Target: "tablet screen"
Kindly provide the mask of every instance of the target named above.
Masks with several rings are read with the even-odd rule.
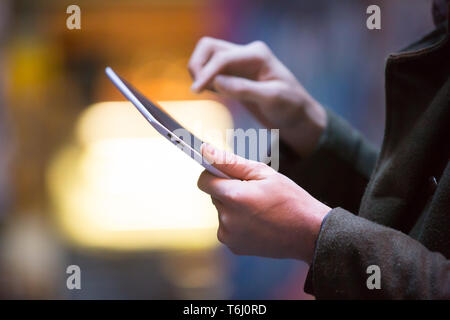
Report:
[[[120,79],[133,94],[142,104],[153,117],[172,133],[178,129],[184,129],[185,132],[189,132],[192,141],[186,141],[186,137],[183,137],[183,141],[191,146],[195,150],[201,154],[200,147],[202,145],[203,141],[198,138],[187,130],[173,118],[154,103],[149,100],[144,96],[140,92],[124,79],[119,77]]]
[[[209,172],[219,177],[229,179],[230,177],[222,172],[204,159],[201,154],[201,146],[203,142],[198,138],[187,130],[154,103],[149,100],[130,84],[118,76],[111,68],[108,67],[104,70],[110,79],[123,95],[133,103],[133,104],[158,132],[173,143],[189,156],[205,168]]]

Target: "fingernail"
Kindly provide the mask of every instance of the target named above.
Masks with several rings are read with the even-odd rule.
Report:
[[[198,92],[198,88],[199,86],[198,82],[194,82],[191,87],[191,91],[192,91],[196,93]]]

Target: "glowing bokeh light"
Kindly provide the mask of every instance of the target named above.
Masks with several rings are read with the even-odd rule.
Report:
[[[129,249],[205,248],[216,245],[217,213],[208,196],[197,189],[196,182],[203,168],[159,135],[129,102],[105,102],[91,106],[81,115],[76,128],[76,141],[62,150],[55,158],[48,170],[48,185],[56,213],[55,217],[65,234],[74,242],[87,246]],[[163,108],[195,134],[220,147],[225,145],[225,130],[233,127],[231,117],[225,106],[213,101],[174,101],[159,103]],[[206,134],[213,129],[223,131],[223,140],[219,142],[220,136]]]

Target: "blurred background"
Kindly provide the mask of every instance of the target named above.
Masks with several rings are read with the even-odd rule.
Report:
[[[264,40],[315,98],[347,119],[374,143],[380,146],[384,124],[384,65],[387,55],[432,30],[431,0],[370,1],[356,0],[277,0],[106,0],[50,1],[0,0],[0,298],[115,299],[121,298],[150,299],[312,299],[302,291],[307,268],[302,262],[235,256],[216,241],[217,215],[209,199],[196,188],[196,180],[202,169],[164,141],[122,97],[105,76],[104,69],[108,64],[148,96],[156,100],[179,121],[200,134],[204,128],[250,128],[258,125],[238,103],[219,99],[211,94],[194,95],[189,90],[191,83],[186,67],[190,54],[200,37],[208,35],[240,43]],[[380,5],[382,14],[382,31],[366,29],[366,7],[371,4]],[[68,30],[66,7],[75,3],[81,7],[81,30]],[[81,290],[68,290],[66,268],[74,264],[81,268]]]

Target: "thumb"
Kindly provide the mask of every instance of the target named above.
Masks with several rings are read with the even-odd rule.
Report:
[[[217,149],[211,145],[204,142],[201,147],[201,151],[202,155],[208,162],[221,171],[226,174],[237,179],[244,180],[260,180],[265,178],[269,172],[270,168],[263,163],[246,159],[229,152]]]
[[[270,95],[271,89],[272,87],[269,81],[256,81],[240,77],[233,76],[227,75],[217,75],[214,80],[213,85],[217,92],[235,99],[247,101],[256,103],[260,104],[265,102]]]

